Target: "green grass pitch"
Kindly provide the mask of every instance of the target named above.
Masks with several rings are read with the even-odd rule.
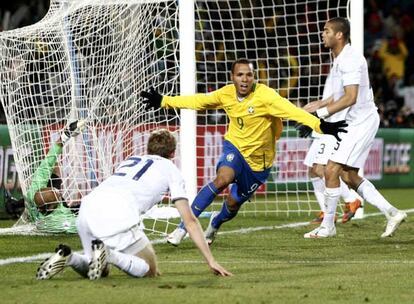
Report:
[[[221,232],[211,249],[217,260],[234,273],[233,277],[224,278],[216,277],[210,272],[190,240],[185,240],[180,247],[176,248],[166,244],[158,244],[154,246],[158,256],[162,276],[151,279],[134,279],[113,268],[109,277],[96,281],[83,280],[70,267],[50,281],[36,281],[35,274],[39,261],[8,263],[12,258],[32,256],[53,251],[56,245],[63,242],[69,244],[75,250],[80,250],[80,243],[76,235],[30,236],[0,236],[0,303],[101,303],[242,303],[414,303],[414,222],[409,213],[408,222],[404,223],[393,238],[380,239],[386,219],[380,215],[337,225],[337,237],[328,239],[305,240],[302,235],[314,227],[310,225],[278,228],[286,224],[310,221],[310,216],[240,216],[222,226]],[[414,189],[389,190],[381,192],[400,209],[413,209]],[[233,232],[248,227],[263,227],[263,229],[241,233]],[[367,206],[365,214],[378,213],[377,209]],[[12,221],[0,221],[1,227],[10,227]],[[202,219],[203,226],[207,225],[207,219]]]

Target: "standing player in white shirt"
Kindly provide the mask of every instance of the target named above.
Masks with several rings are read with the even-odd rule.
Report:
[[[199,222],[190,209],[184,186],[184,182],[180,172],[170,159],[175,155],[176,141],[173,135],[167,130],[160,130],[152,133],[149,138],[147,147],[148,155],[140,156],[133,156],[122,162],[115,172],[82,200],[77,223],[77,227],[84,251],[84,254],[72,253],[69,246],[61,244],[56,249],[56,253],[42,263],[37,272],[37,279],[49,279],[64,269],[65,266],[69,266],[82,275],[92,280],[108,275],[108,265],[112,264],[133,277],[155,276],[159,274],[154,250],[148,238],[140,228],[141,216],[162,199],[163,195],[169,191],[171,198],[179,212],[192,239],[201,252],[211,270],[218,275],[225,276],[232,275],[215,261],[205,239]]]
[[[349,22],[343,18],[333,18],[326,23],[322,34],[322,39],[325,46],[331,49],[334,59],[331,71],[333,96],[327,101],[318,101],[308,104],[306,109],[310,112],[316,112],[319,117],[324,118],[342,111],[348,124],[347,132],[341,135],[342,140],[331,156],[325,171],[325,190],[326,212],[321,225],[312,231],[304,235],[305,238],[322,238],[336,236],[334,218],[340,194],[340,177],[352,188],[356,190],[363,199],[380,209],[388,219],[385,231],[380,237],[391,236],[408,215],[404,212],[400,211],[390,204],[367,179],[358,176],[358,170],[363,167],[368,155],[379,126],[379,116],[374,102],[372,89],[369,80],[367,62],[363,56],[349,45],[350,27]]]
[[[309,174],[311,182],[313,186],[314,193],[322,212],[319,213],[318,217],[311,222],[315,224],[320,224],[323,220],[326,208],[325,207],[325,198],[324,194],[325,188],[324,171],[330,157],[339,144],[335,137],[328,135],[319,134],[313,131],[308,127],[300,124],[297,128],[301,137],[307,137],[312,133],[313,141],[308,151],[304,160],[304,164],[309,168]],[[340,179],[341,198],[345,201],[345,206],[342,219],[342,223],[345,223],[352,219],[356,212],[362,205],[361,201],[356,192],[352,190]],[[332,97],[332,78],[330,73],[325,82],[322,99],[321,103],[328,102]],[[331,122],[337,119],[344,120],[346,112],[342,111],[327,118],[326,120]],[[303,107],[306,111],[307,106]]]

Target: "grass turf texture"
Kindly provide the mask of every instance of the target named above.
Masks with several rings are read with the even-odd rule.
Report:
[[[234,277],[218,278],[211,274],[191,241],[187,239],[177,248],[162,243],[155,246],[163,276],[151,279],[134,279],[113,268],[108,278],[92,282],[81,278],[69,267],[61,274],[49,281],[37,281],[34,276],[39,262],[9,264],[0,266],[1,286],[1,303],[141,303],[351,303],[412,303],[414,296],[412,285],[414,273],[414,222],[409,214],[408,222],[404,223],[393,238],[381,239],[385,221],[382,215],[337,225],[337,237],[328,239],[304,240],[303,235],[315,226],[263,230],[241,234],[220,234],[211,248],[217,260],[234,273]],[[81,249],[77,236],[65,235],[49,236],[0,236],[0,259],[29,256],[52,251],[58,243],[67,243],[75,250]],[[263,216],[255,217],[247,215],[223,225],[221,231],[228,231],[251,227],[268,227],[311,220],[309,216]],[[400,209],[411,209],[414,189],[382,190],[384,195]],[[1,221],[0,226],[6,227],[11,225],[11,221]],[[378,212],[374,208],[367,206],[366,213]],[[207,226],[207,220],[203,218],[203,226]]]

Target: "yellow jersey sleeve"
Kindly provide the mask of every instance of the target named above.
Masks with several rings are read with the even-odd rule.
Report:
[[[293,120],[310,127],[314,130],[319,133],[323,133],[320,128],[320,119],[304,110],[298,107],[293,104],[287,99],[282,97],[274,90],[270,88],[265,88],[267,89],[262,90],[262,94],[261,98],[265,103],[270,115],[275,117],[279,117],[284,119]]]
[[[166,108],[174,108],[199,110],[212,109],[216,109],[221,107],[221,102],[219,96],[219,91],[215,91],[209,94],[198,94],[187,96],[176,96],[172,97],[168,96],[163,96],[162,100],[161,107]]]

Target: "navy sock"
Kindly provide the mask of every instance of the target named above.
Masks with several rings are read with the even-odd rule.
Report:
[[[191,206],[191,208],[195,216],[198,217],[214,200],[216,196],[219,192],[217,188],[215,186],[213,182],[210,182],[201,189],[195,198]],[[182,221],[179,225],[180,228],[184,228],[185,230],[184,224]]]
[[[213,219],[211,223],[214,228],[219,229],[222,224],[222,223],[226,222],[230,220],[236,216],[238,212],[238,210],[229,210],[226,200],[223,204],[221,209],[218,215]]]

